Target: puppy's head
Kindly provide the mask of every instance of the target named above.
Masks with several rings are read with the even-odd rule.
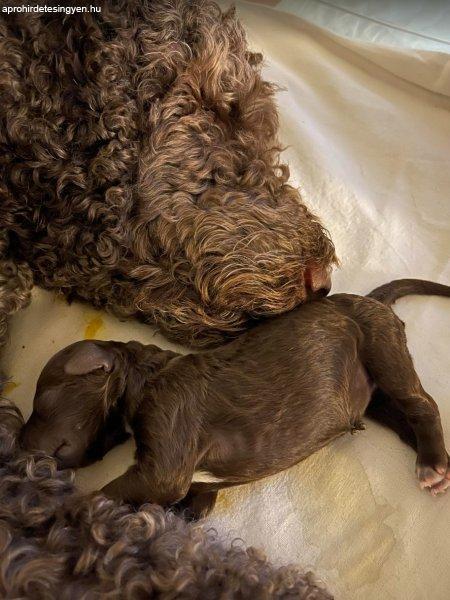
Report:
[[[125,344],[115,342],[93,341],[89,340],[75,343],[62,350],[52,357],[43,370],[39,378],[34,399],[32,415],[21,432],[21,445],[30,450],[39,450],[55,457],[62,468],[76,467],[88,464],[103,457],[108,450],[127,438],[120,400],[125,391],[129,363]]]

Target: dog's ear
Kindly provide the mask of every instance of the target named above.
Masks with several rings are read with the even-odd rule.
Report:
[[[65,373],[69,375],[83,375],[91,373],[99,369],[103,369],[107,373],[111,372],[114,364],[114,353],[105,347],[99,346],[94,342],[85,342],[80,344],[73,352],[71,356],[64,366]]]

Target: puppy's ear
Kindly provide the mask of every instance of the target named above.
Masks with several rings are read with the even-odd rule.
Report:
[[[101,369],[108,373],[112,370],[114,363],[114,353],[110,350],[104,347],[99,346],[93,342],[80,343],[64,366],[64,371],[69,375],[84,375],[95,371]]]

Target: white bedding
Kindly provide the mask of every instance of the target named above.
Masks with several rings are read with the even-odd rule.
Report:
[[[279,94],[282,139],[289,147],[285,153],[294,181],[301,187],[305,200],[329,227],[343,265],[334,277],[334,290],[362,293],[395,277],[414,276],[450,283],[450,48],[443,23],[445,3],[437,18],[423,22],[427,37],[421,38],[418,11],[406,17],[410,33],[391,28],[382,35],[370,19],[367,27],[355,21],[353,29],[348,11],[341,31],[325,2],[283,0],[277,5],[290,13],[249,4],[237,4],[254,48],[264,50],[267,76],[287,89]],[[391,432],[369,421],[367,431],[339,440],[294,468],[255,484],[222,492],[209,523],[226,536],[243,538],[246,542],[263,548],[272,559],[281,563],[298,562],[323,578],[339,600],[447,600],[450,596],[450,495],[434,498],[419,489],[414,477],[414,454]],[[6,367],[14,378],[8,392],[28,417],[36,378],[45,361],[58,349],[83,337],[135,339],[173,347],[142,324],[124,323],[79,304],[69,306],[46,292],[35,290],[31,307],[14,318]],[[447,443],[450,447],[450,375],[449,364],[450,300],[413,297],[399,301],[396,311],[406,323],[409,345],[424,385],[440,406]],[[93,490],[120,473],[131,460],[131,444],[112,451],[101,463],[77,473],[79,484]],[[375,19],[401,25],[401,16],[381,11],[380,4]],[[369,3],[340,0],[354,12],[367,12]],[[298,18],[301,13],[317,25]]]

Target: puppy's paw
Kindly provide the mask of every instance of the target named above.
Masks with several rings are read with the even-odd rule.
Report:
[[[126,498],[124,498],[122,486],[121,487],[120,482],[116,479],[107,484],[100,490],[102,494],[113,500],[120,502],[122,501],[126,501]]]
[[[424,464],[418,461],[416,467],[416,472],[421,489],[429,489],[430,493],[434,496],[445,492],[448,487],[450,487],[450,460],[447,454],[447,462],[442,461],[432,464],[434,465]]]
[[[207,517],[213,509],[215,505],[218,493],[217,491],[209,491],[211,492],[197,493],[189,492],[185,497],[174,505],[173,508],[176,514],[177,514],[187,521],[197,521]]]

